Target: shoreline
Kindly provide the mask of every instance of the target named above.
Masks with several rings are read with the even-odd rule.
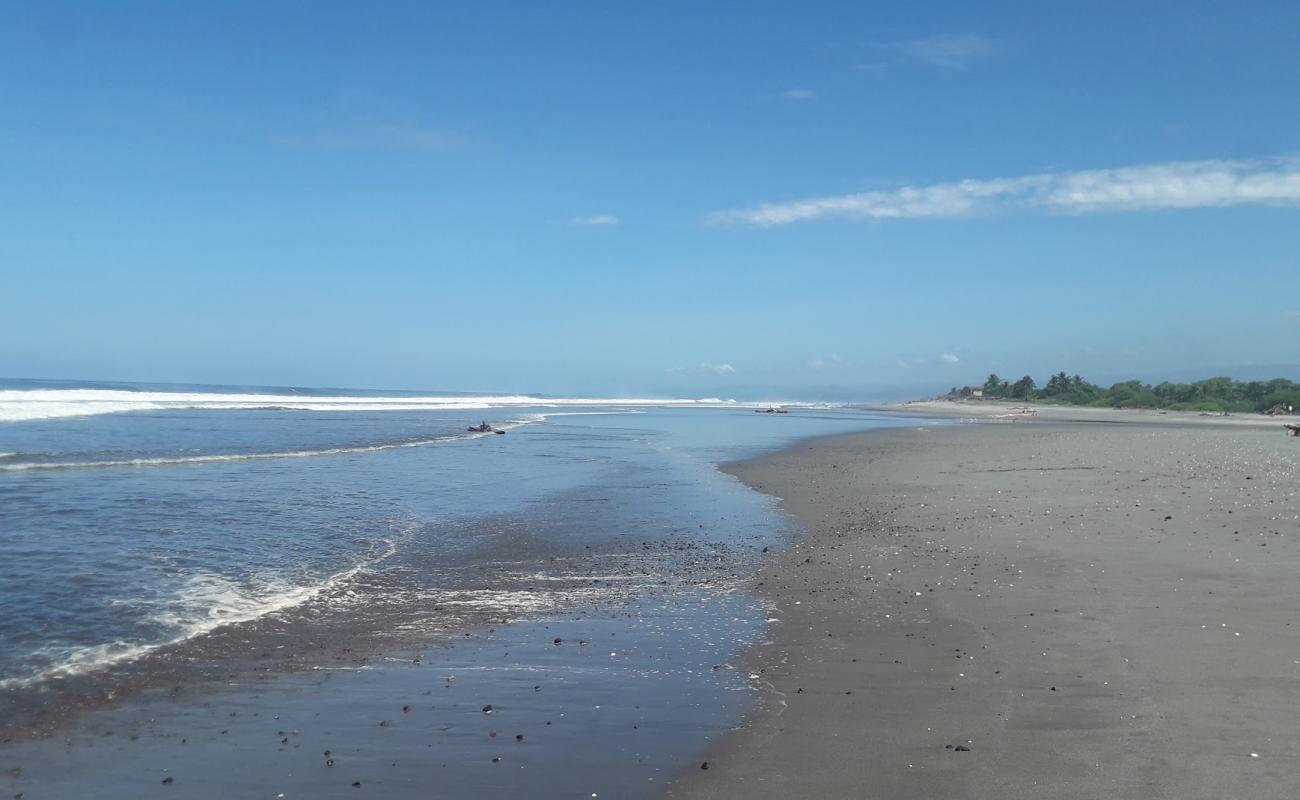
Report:
[[[747,674],[734,669],[735,655],[761,635],[766,615],[747,585],[765,547],[789,540],[792,530],[770,500],[714,469],[714,459],[639,448],[584,482],[532,501],[415,537],[380,569],[365,571],[316,604],[231,626],[108,671],[0,696],[0,785],[27,797],[136,796],[152,789],[199,799],[225,794],[355,797],[355,784],[394,797],[423,796],[431,774],[447,796],[514,796],[525,786],[533,797],[652,796],[711,739],[738,722],[753,695]],[[791,441],[799,429],[743,415],[761,449],[763,436]],[[588,463],[591,447],[608,459],[609,442],[595,442],[583,427],[579,463]],[[532,451],[549,458],[560,448],[540,438]],[[723,436],[718,450],[746,453]],[[841,428],[869,423],[832,419]],[[825,431],[820,421],[799,424]],[[534,441],[521,435],[512,448]]]
[[[1249,412],[1220,413],[1158,409],[1140,409],[1042,404],[1030,402],[1014,402],[1000,399],[962,400],[931,399],[889,404],[871,404],[860,406],[865,410],[931,417],[958,418],[983,421],[1009,421],[1032,420],[1055,422],[1080,422],[1126,424],[1182,424],[1204,426],[1244,426],[1260,428],[1281,428],[1285,422],[1295,421],[1297,417],[1292,415],[1278,416]]]
[[[755,579],[756,589],[776,610],[766,638],[739,662],[767,686],[740,727],[712,744],[700,763],[687,766],[665,794],[669,798],[862,797],[1290,797],[1300,776],[1300,746],[1292,732],[1300,706],[1300,599],[1293,583],[1300,561],[1300,526],[1296,494],[1300,449],[1272,425],[1172,413],[1110,412],[1099,421],[1029,419],[1013,425],[978,424],[884,430],[806,440],[778,453],[732,464],[725,469],[758,491],[773,495],[803,526],[803,538],[769,559]]]

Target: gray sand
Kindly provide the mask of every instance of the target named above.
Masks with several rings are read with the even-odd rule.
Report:
[[[808,529],[803,542],[774,557],[757,578],[774,611],[769,640],[749,653],[747,667],[770,686],[743,727],[722,741],[673,785],[672,798],[1292,798],[1300,795],[1300,441],[1283,436],[1280,426],[1184,424],[1162,419],[1161,424],[1075,424],[1034,421],[884,431],[818,440],[733,468],[746,483],[775,495]]]

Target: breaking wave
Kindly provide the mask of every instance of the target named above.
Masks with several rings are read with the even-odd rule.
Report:
[[[15,472],[33,470],[120,467],[142,467],[272,459],[302,458],[357,453],[377,452],[386,450],[428,446],[446,442],[478,438],[495,435],[489,432],[468,432],[411,439],[395,442],[301,450],[245,453],[211,454],[191,456],[174,456],[78,461],[20,461],[12,463],[0,463],[0,471]],[[543,420],[543,415],[536,415],[534,419],[518,420],[501,423],[496,427],[500,430],[508,430]]]
[[[105,389],[0,390],[0,423],[133,412],[187,409],[220,410],[286,410],[331,412],[427,411],[454,411],[501,408],[619,407],[730,406],[743,404],[721,399],[556,398],[521,395],[342,396],[211,392],[170,392]]]

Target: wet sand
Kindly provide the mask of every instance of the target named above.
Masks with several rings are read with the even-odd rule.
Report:
[[[736,724],[748,706],[750,680],[729,663],[763,631],[765,615],[747,586],[763,548],[787,539],[792,528],[770,505],[728,476],[711,474],[696,496],[679,487],[670,495],[657,493],[634,475],[558,496],[541,509],[487,517],[460,532],[475,543],[456,559],[444,539],[427,559],[413,542],[403,564],[361,575],[320,604],[220,629],[201,642],[183,643],[113,670],[11,693],[0,708],[0,797],[42,798],[413,797],[638,798],[652,796],[712,738]]]
[[[730,468],[747,484],[776,496],[807,530],[800,544],[773,556],[757,577],[758,589],[775,607],[767,641],[751,649],[744,666],[767,687],[744,723],[688,768],[667,793],[671,798],[1291,798],[1300,786],[1300,468],[1300,441],[1285,437],[1275,419],[1217,424],[1209,417],[1101,411],[1102,424],[1042,421],[1045,416],[1072,417],[1060,408],[1034,420],[884,431],[816,440]]]

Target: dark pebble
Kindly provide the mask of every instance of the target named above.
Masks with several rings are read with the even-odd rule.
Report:
[[[174,778],[172,776],[168,776],[163,778],[161,782],[164,785],[170,785],[174,782]]]
[[[704,763],[703,761],[700,768],[703,770],[709,769],[709,764],[706,760]]]
[[[965,745],[958,745],[954,747],[954,751],[961,752],[968,752],[972,749]]]
[[[361,786],[361,782],[359,781],[355,781],[350,785],[354,788],[360,788]]]

